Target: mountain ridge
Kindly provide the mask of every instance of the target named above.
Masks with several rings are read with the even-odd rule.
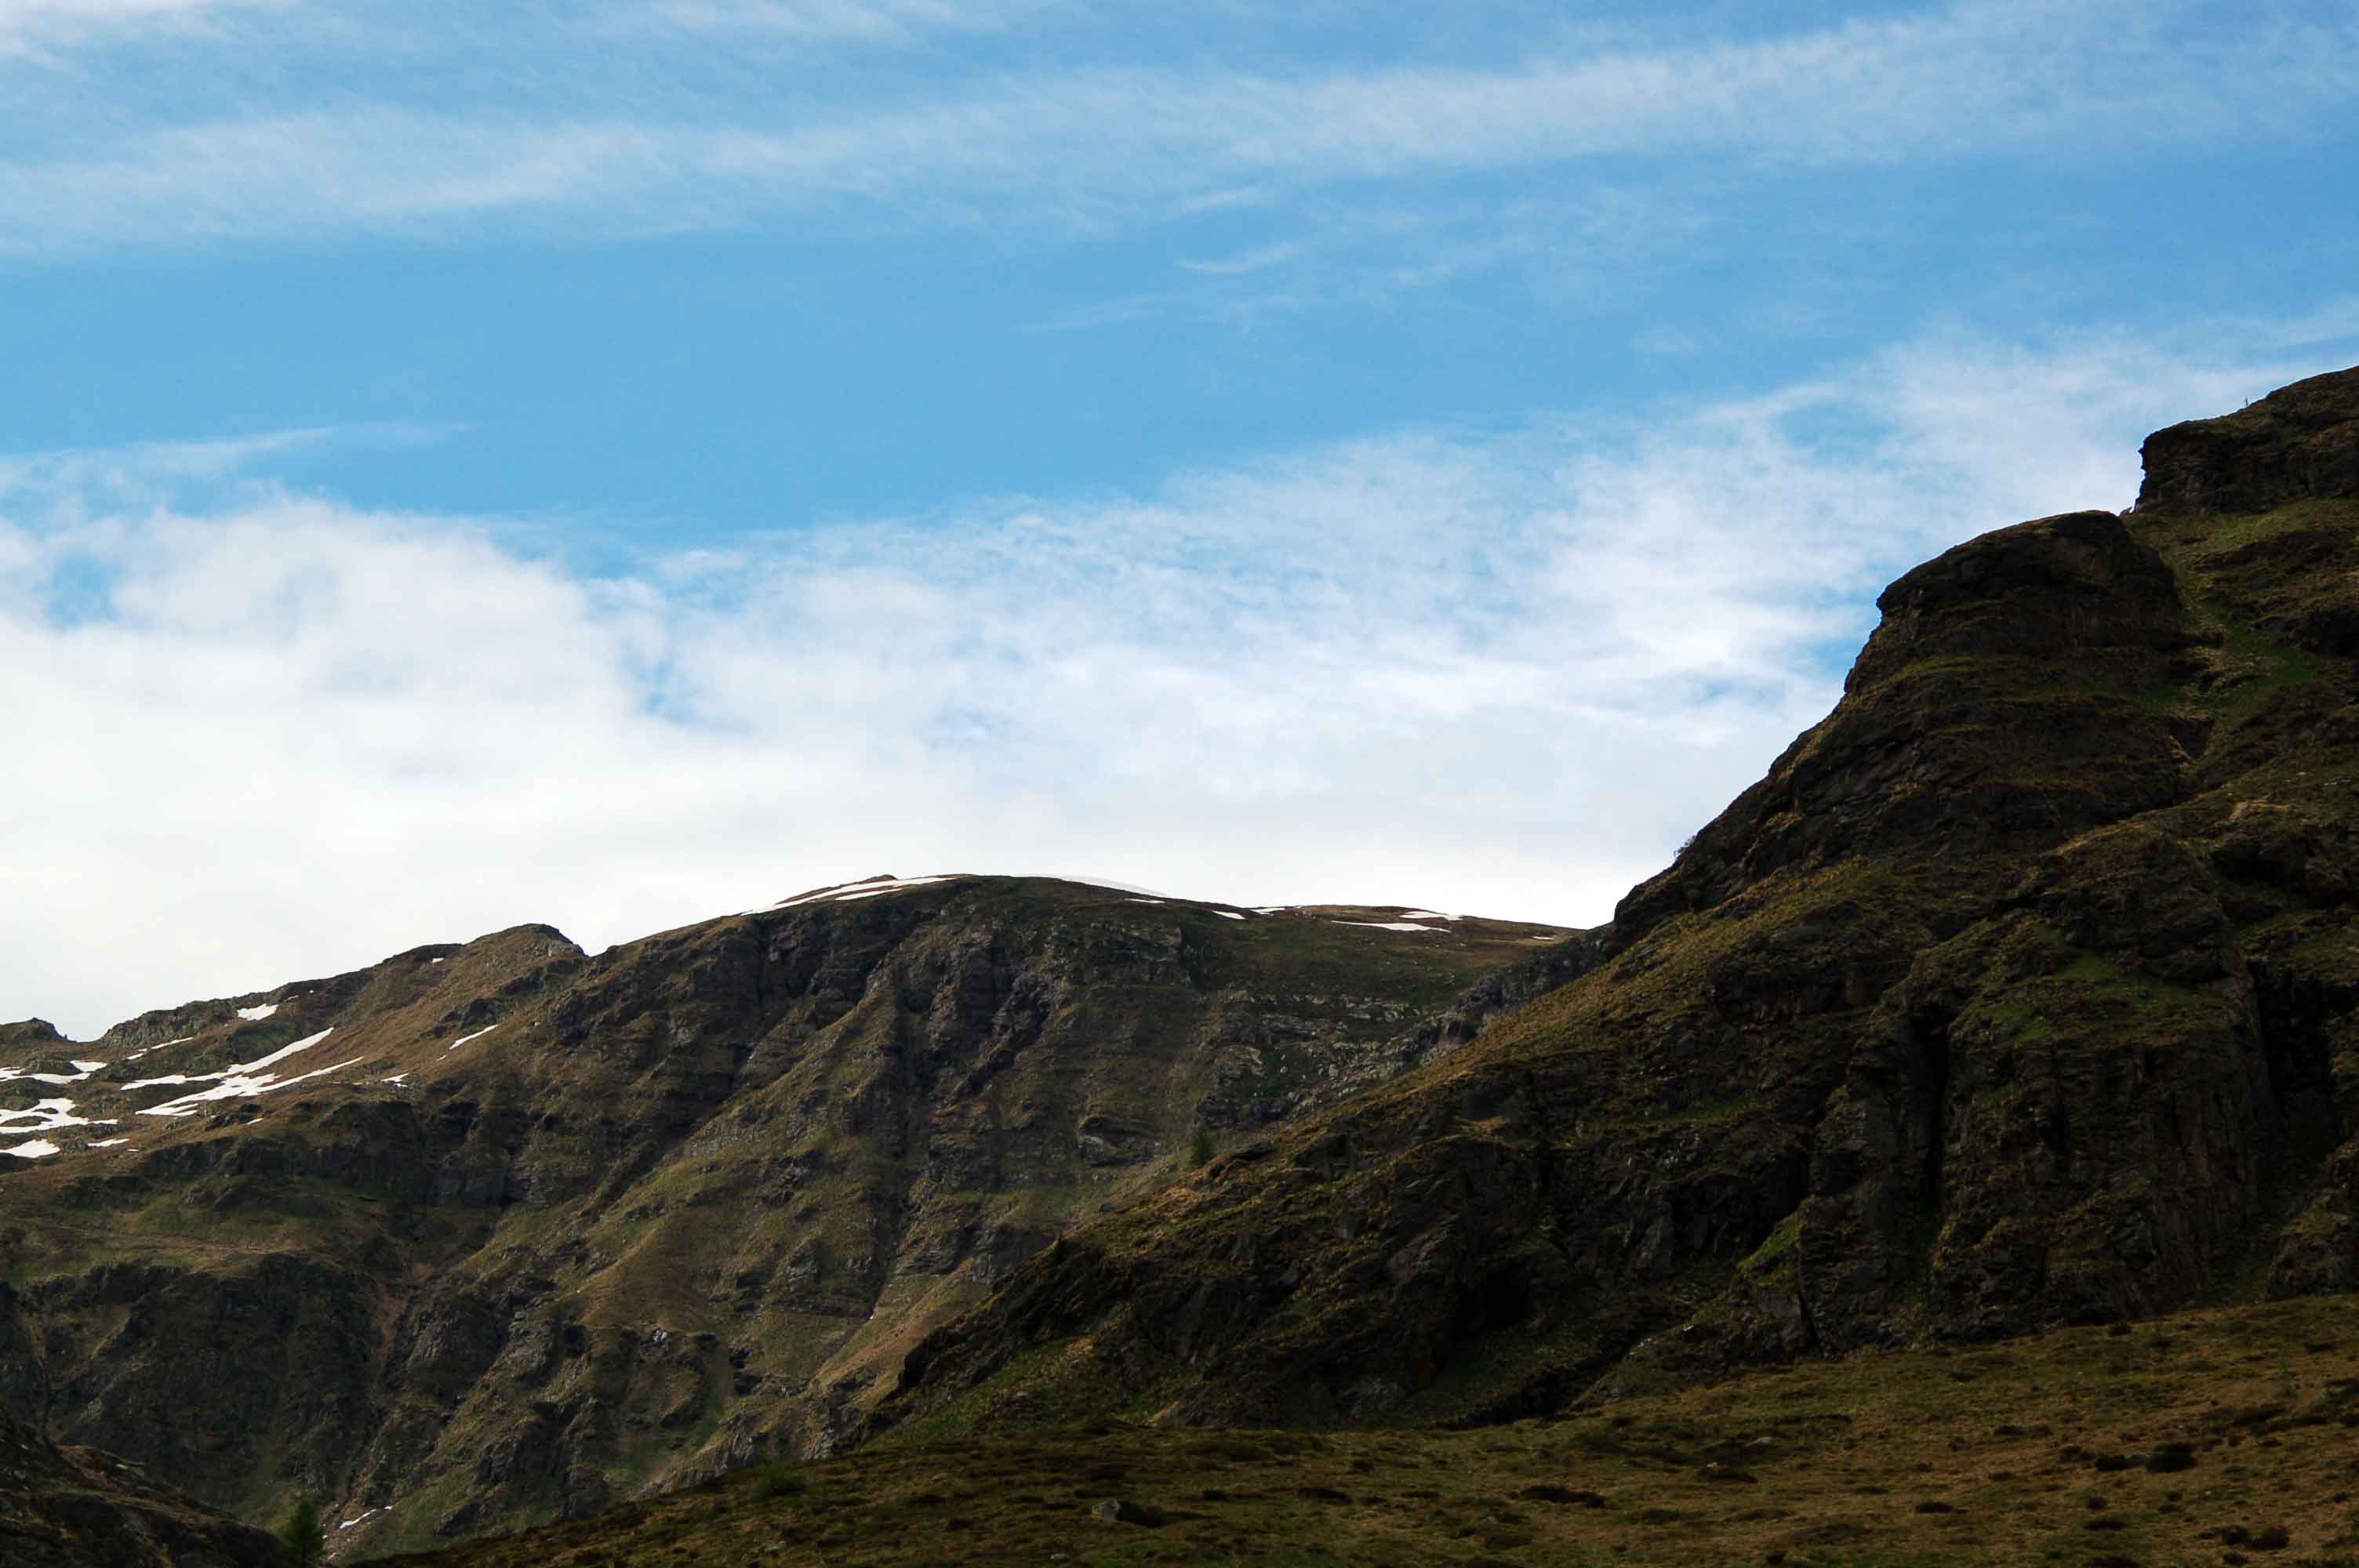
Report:
[[[24,1026],[1,1076],[43,1098],[0,1119],[60,1147],[55,1155],[0,1162],[0,1343],[19,1347],[0,1377],[0,1405],[149,1465],[220,1506],[269,1518],[295,1489],[322,1493],[358,1552],[571,1512],[769,1453],[822,1451],[851,1429],[903,1343],[1060,1231],[1075,1212],[1163,1180],[1187,1158],[1192,1128],[1230,1143],[1477,1030],[1496,1000],[1451,1009],[1473,982],[1568,939],[1559,929],[1378,907],[1248,911],[1049,880],[951,877],[827,888],[588,955],[546,925],[412,949],[361,971],[140,1014],[85,1047]]]

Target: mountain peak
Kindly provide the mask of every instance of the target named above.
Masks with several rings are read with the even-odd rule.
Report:
[[[2142,449],[2146,477],[2136,502],[2137,510],[2259,512],[2303,499],[2359,498],[2359,366],[2295,382],[2229,416],[2176,424],[2149,437]]]
[[[1914,568],[1891,584],[1876,600],[1885,620],[1855,665],[1846,689],[1863,690],[1895,672],[1900,663],[1946,655],[1984,654],[2053,657],[2100,648],[2169,649],[2185,643],[2177,579],[2155,549],[2136,540],[2116,514],[2091,510],[2033,520],[1977,536]]]
[[[27,1047],[38,1048],[67,1044],[64,1038],[49,1022],[39,1018],[30,1018],[20,1022],[0,1024],[0,1047]]]

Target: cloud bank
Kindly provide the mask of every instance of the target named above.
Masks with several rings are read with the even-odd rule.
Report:
[[[0,915],[0,1017],[40,1013],[83,1035],[140,1009],[362,964],[405,946],[543,918],[592,947],[874,871],[1068,871],[1256,904],[1346,899],[1591,923],[1831,705],[1882,583],[1938,547],[2021,516],[2129,500],[2143,431],[2189,413],[2231,407],[2308,365],[2201,363],[2115,343],[2024,349],[1948,341],[1920,344],[1766,400],[1660,411],[1625,428],[1544,422],[1502,436],[1412,430],[1171,479],[1150,495],[1001,502],[737,544],[592,577],[517,549],[495,524],[382,513],[271,487],[266,466],[289,438],[0,464],[0,702],[16,719],[0,837],[15,894]],[[147,501],[236,460],[262,470],[201,505]]]

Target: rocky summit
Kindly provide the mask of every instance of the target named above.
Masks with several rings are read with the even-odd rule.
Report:
[[[2344,1313],[2305,1305],[2359,1283],[2359,369],[2151,437],[2136,507],[2042,517],[1966,542],[1894,582],[1838,704],[1596,931],[1571,932],[1394,907],[1252,910],[1056,880],[944,876],[848,883],[588,956],[545,926],[409,952],[357,973],[143,1015],[81,1045],[34,1022],[0,1031],[0,1405],[42,1436],[100,1447],[210,1504],[255,1518],[317,1493],[343,1562],[562,1517],[574,1523],[445,1562],[822,1561],[954,1561],[983,1540],[985,1473],[1010,1561],[1067,1549],[1082,1507],[1133,1562],[1167,1522],[1217,1556],[1213,1506],[1286,1496],[1262,1523],[1301,1541],[1338,1509],[1439,1499],[1367,1562],[1516,1561],[1625,1544],[1625,1524],[1719,1520],[1692,1560],[1868,1541],[1830,1498],[1711,1511],[1779,1463],[1801,1477],[1846,1421],[1926,1473],[1915,1411],[1956,1406],[2006,1449],[1977,1498],[2092,1456],[1949,1385],[2019,1373],[2054,1422],[2117,1418],[2157,1477],[2249,1436],[2330,1496],[2350,1403]],[[1548,1476],[1578,1456],[1682,1476],[1642,1510]],[[1367,1475],[1496,1463],[1524,1488],[1503,1501],[1470,1481],[1401,1491]],[[2208,1547],[2286,1544],[2288,1528],[2229,1520]],[[1602,1510],[1600,1533],[1529,1522],[1554,1509]],[[2113,1330],[2173,1313],[2182,1326],[2113,1349]],[[1929,1482],[1907,1530],[1959,1511]],[[2321,1541],[2340,1528],[2307,1493],[2297,1525]],[[780,1464],[837,1454],[822,1485]],[[1252,1474],[1248,1491],[1201,1485],[1220,1466]],[[1778,1380],[1829,1357],[1853,1370]],[[1423,1448],[1364,1435],[1449,1433]],[[1252,1442],[1170,1430],[1255,1427]]]

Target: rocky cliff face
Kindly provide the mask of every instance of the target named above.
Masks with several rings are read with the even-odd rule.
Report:
[[[0,1411],[0,1568],[277,1568],[280,1555],[270,1535],[226,1519],[147,1478],[142,1467],[93,1450],[60,1450],[34,1429]]]
[[[325,1495],[344,1557],[588,1509],[766,1454],[824,1452],[861,1422],[908,1346],[1077,1222],[1134,1201],[1183,1169],[1195,1129],[1234,1146],[1473,1035],[1502,1005],[1498,985],[1450,1011],[1473,981],[1523,960],[1560,973],[1576,946],[1549,928],[1350,908],[1248,912],[1055,881],[952,877],[838,889],[587,956],[547,926],[409,952],[358,973],[144,1015],[84,1045],[30,1022],[0,1038],[0,1405],[71,1441],[105,1446],[217,1504],[272,1518],[299,1489]]]
[[[2359,845],[2359,370],[2304,382],[2228,418],[2173,427],[2147,443],[2147,483],[2134,514],[2069,514],[1967,542],[1895,582],[1837,708],[1617,911],[1597,963],[1453,1053],[1071,1235],[913,1350],[874,1422],[929,1431],[1030,1422],[1094,1401],[1181,1423],[1487,1419],[1805,1353],[2136,1316],[2213,1299],[2359,1288],[2359,956],[2352,909]]]

